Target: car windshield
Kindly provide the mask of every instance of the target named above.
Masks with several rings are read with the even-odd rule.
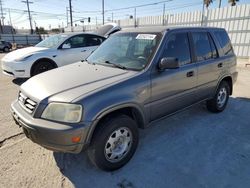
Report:
[[[38,47],[53,48],[55,48],[63,42],[67,37],[67,35],[53,35],[55,36],[51,36],[37,44],[37,45],[34,46]]]
[[[115,34],[109,38],[96,50],[87,58],[87,61],[91,63],[100,64],[120,68],[134,70],[141,70],[145,68],[151,60],[162,37],[161,33],[133,33],[119,33]]]

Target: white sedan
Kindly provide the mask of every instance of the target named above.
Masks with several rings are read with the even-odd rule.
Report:
[[[27,78],[33,76],[51,69],[70,64],[87,58],[106,38],[104,37],[116,31],[120,30],[120,27],[112,25],[106,26],[104,24],[104,27],[99,29],[106,32],[101,36],[101,33],[95,32],[99,34],[90,33],[66,34],[60,34],[52,36],[42,41],[35,46],[16,50],[5,55],[1,60],[2,64],[2,70],[4,74],[18,78]],[[107,32],[108,27],[109,32]]]

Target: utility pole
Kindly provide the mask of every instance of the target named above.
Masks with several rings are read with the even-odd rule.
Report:
[[[29,4],[32,4],[34,2],[31,2],[28,0],[24,1],[21,2],[26,3],[27,6],[29,19],[30,25],[31,34],[33,34],[32,21],[31,17]]]
[[[203,26],[204,16],[205,6],[205,2],[203,0],[203,6],[202,13],[201,26]]]
[[[162,24],[165,25],[165,2],[163,5],[163,17]]]
[[[12,40],[14,44],[15,42],[14,33],[13,28],[14,30],[12,23],[11,15],[10,11],[10,7],[8,10],[9,16],[9,21],[12,28],[11,27]]]
[[[9,16],[9,21],[11,26],[13,26],[12,23],[11,15],[10,11],[10,7],[8,10]]]
[[[219,8],[221,8],[221,1],[223,0],[219,0]]]
[[[102,0],[102,15],[103,19],[102,17],[103,21],[103,26],[104,24],[104,18],[105,20],[104,11],[104,0]]]
[[[136,15],[136,8],[134,8],[134,27],[137,27],[136,18],[137,20]]]
[[[68,16],[68,10],[69,12],[68,8],[70,7],[66,7],[66,17],[67,23],[66,24],[68,28],[69,21]]]
[[[2,23],[1,22],[1,18],[0,20],[0,33],[3,33]]]
[[[2,4],[2,0],[0,0],[0,4],[1,14],[2,25],[4,25],[4,16]]]
[[[72,11],[72,6],[71,1],[73,0],[69,0],[69,5],[70,15],[70,19],[71,31],[73,31],[73,24]]]
[[[113,11],[112,14],[112,22],[114,22],[113,17]]]

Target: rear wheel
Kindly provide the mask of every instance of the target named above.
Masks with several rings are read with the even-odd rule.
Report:
[[[207,101],[207,109],[212,112],[219,113],[217,112],[222,112],[226,107],[229,97],[230,90],[230,86],[229,86],[228,82],[224,81],[222,81],[219,86],[213,99]]]
[[[31,76],[35,76],[36,75],[55,68],[57,67],[52,63],[48,61],[40,61],[36,63],[32,69],[31,74]]]
[[[138,143],[138,132],[137,125],[134,120],[129,117],[125,115],[119,115],[112,118],[105,122],[99,127],[95,133],[90,147],[88,150],[88,155],[90,159],[95,165],[101,169],[108,171],[116,170],[120,168],[128,162],[132,157],[136,150]]]

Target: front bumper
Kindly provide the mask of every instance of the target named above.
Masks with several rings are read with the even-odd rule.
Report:
[[[88,122],[82,122],[73,126],[59,123],[45,120],[44,119],[34,118],[29,114],[19,105],[18,101],[16,101],[11,104],[11,112],[16,124],[23,128],[24,133],[29,139],[38,144],[48,149],[55,151],[74,153],[78,153],[87,146],[86,139],[90,128],[91,122],[87,123]],[[78,136],[81,138],[79,143],[72,143],[72,137],[75,137]]]
[[[14,77],[15,78],[23,78],[30,77],[30,74],[28,70],[27,71],[27,67],[25,67],[24,62],[5,61],[1,61],[2,66],[2,70],[5,75]],[[25,63],[28,64],[30,63]]]

